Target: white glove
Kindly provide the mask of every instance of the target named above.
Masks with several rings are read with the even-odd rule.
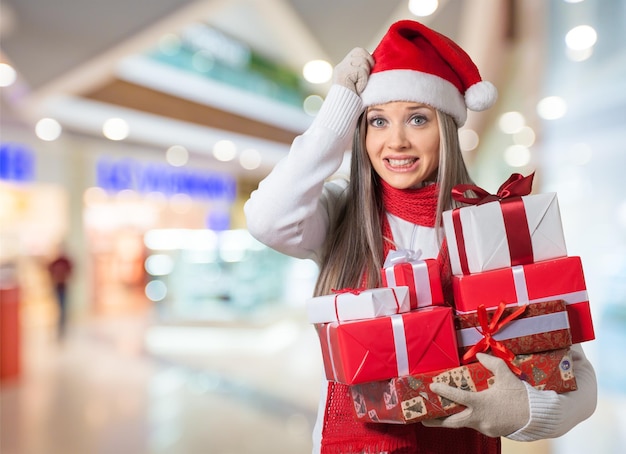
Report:
[[[506,436],[526,426],[530,417],[530,411],[527,391],[524,382],[512,373],[504,361],[497,357],[482,353],[477,353],[477,360],[494,374],[494,384],[489,388],[479,392],[475,392],[458,389],[442,383],[432,383],[429,388],[434,392],[445,398],[467,407],[459,413],[444,418],[421,421],[424,426],[433,427],[458,428],[465,427],[472,428],[490,437],[499,437]]]
[[[350,51],[339,64],[335,66],[333,74],[333,83],[349,88],[357,94],[360,95],[366,86],[370,71],[374,63],[373,57],[365,49],[357,47]]]

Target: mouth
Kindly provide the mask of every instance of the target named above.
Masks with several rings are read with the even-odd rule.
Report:
[[[413,168],[420,159],[415,157],[411,157],[409,158],[403,158],[399,159],[393,158],[384,158],[385,163],[389,168],[397,170],[407,170]]]

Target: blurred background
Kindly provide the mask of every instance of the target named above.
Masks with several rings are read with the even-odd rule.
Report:
[[[596,369],[600,385],[598,409],[593,416],[560,439],[523,444],[505,440],[503,453],[619,453],[626,443],[625,348],[626,340],[626,51],[626,0],[317,0],[107,0],[2,0],[0,7],[1,140],[0,145],[0,451],[4,454],[110,453],[149,454],[309,453],[322,372],[318,340],[304,316],[303,303],[311,293],[317,271],[311,262],[287,258],[254,241],[247,232],[241,207],[255,186],[287,152],[290,142],[311,123],[328,89],[330,70],[356,45],[372,50],[392,21],[414,17],[455,40],[475,59],[484,77],[497,85],[501,96],[492,110],[471,116],[459,135],[473,178],[491,192],[513,172],[536,173],[535,192],[557,192],[569,254],[582,256],[598,339],[584,346]]]

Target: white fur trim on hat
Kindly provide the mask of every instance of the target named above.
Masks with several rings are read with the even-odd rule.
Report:
[[[459,128],[465,123],[467,116],[466,101],[454,85],[443,78],[426,73],[412,70],[388,70],[371,74],[366,87],[361,95],[364,105],[369,106],[396,101],[409,101],[423,103],[452,116]]]
[[[496,87],[490,82],[486,81],[481,81],[471,86],[466,90],[465,99],[466,104],[469,109],[475,111],[482,111],[489,108],[495,104],[498,95]]]

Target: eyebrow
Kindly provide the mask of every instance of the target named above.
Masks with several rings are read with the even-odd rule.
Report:
[[[410,112],[413,112],[421,110],[426,110],[430,111],[434,109],[433,108],[425,104],[420,104],[420,105],[408,107],[406,110]],[[378,107],[369,107],[367,111],[367,113],[372,112],[384,112],[385,110],[384,108]]]

